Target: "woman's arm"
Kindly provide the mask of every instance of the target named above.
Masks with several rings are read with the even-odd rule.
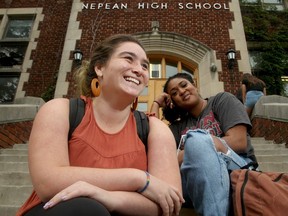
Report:
[[[68,115],[69,109],[69,101],[66,99],[55,99],[45,104],[40,110],[35,119],[29,142],[29,164],[33,185],[39,197],[44,201],[51,199],[49,203],[53,206],[60,201],[67,199],[67,191],[77,184],[76,192],[71,192],[75,197],[83,195],[98,199],[101,202],[108,208],[120,212],[124,211],[125,215],[134,214],[137,210],[141,216],[146,209],[148,215],[158,215],[164,208],[164,215],[169,215],[170,209],[172,205],[179,209],[183,200],[181,193],[181,187],[179,174],[179,170],[172,176],[168,176],[167,173],[171,174],[175,170],[171,156],[176,157],[175,148],[171,149],[171,144],[175,146],[174,139],[169,140],[169,128],[159,120],[155,118],[151,119],[150,123],[149,144],[149,172],[151,172],[151,183],[143,194],[134,192],[144,186],[146,182],[146,175],[143,171],[135,169],[104,169],[75,167],[71,167],[69,163],[67,135],[68,137],[69,123]],[[89,191],[79,190],[79,184],[89,185]],[[91,195],[91,191],[99,192]],[[165,134],[168,129],[168,136]],[[167,169],[166,174],[162,173]],[[159,154],[154,154],[155,150]],[[159,147],[164,148],[160,151]],[[164,138],[159,138],[157,135]]]
[[[231,148],[237,153],[242,153],[246,151],[247,145],[247,127],[244,125],[236,125],[228,130],[225,134],[226,135],[220,138],[224,139],[229,146]],[[227,151],[227,149],[218,138],[214,137],[213,136],[213,140],[215,144],[217,151],[222,151],[220,152],[226,153]]]
[[[164,107],[171,104],[171,100],[169,95],[166,93],[164,92],[162,93],[154,100],[150,109],[150,113],[152,114],[153,113],[158,118],[160,117],[159,110],[162,107]]]
[[[264,87],[263,92],[263,93],[265,97],[267,93],[266,92],[266,87]]]
[[[245,104],[246,98],[246,85],[244,84],[241,85],[242,91],[242,100],[243,104]]]
[[[69,159],[68,142],[67,140],[69,128],[69,100],[65,99],[54,99],[42,106],[34,120],[33,126],[29,141],[29,167],[33,185],[37,193],[41,200],[46,201],[65,188],[78,181],[85,181],[106,190],[112,190],[135,191],[143,186],[144,177],[143,171],[135,169],[101,169],[77,167],[70,166]]]

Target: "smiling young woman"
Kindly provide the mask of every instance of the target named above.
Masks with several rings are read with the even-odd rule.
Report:
[[[51,100],[42,106],[35,119],[29,141],[29,167],[34,190],[31,196],[18,212],[16,216],[43,216],[82,215],[91,216],[96,214],[106,216],[116,213],[118,215],[167,215],[178,214],[184,201],[182,195],[180,175],[176,155],[175,143],[173,135],[165,123],[154,117],[149,117],[148,152],[137,134],[136,120],[131,109],[131,104],[136,107],[137,98],[148,82],[149,76],[148,67],[149,63],[143,46],[132,35],[116,35],[108,38],[97,46],[89,62],[84,62],[77,72],[78,85],[80,89],[81,97],[85,103],[85,113],[81,122],[68,141],[69,121],[69,100],[64,98]]]
[[[228,170],[238,169],[251,161],[256,160],[248,131],[251,127],[251,123],[243,105],[235,96],[227,92],[221,92],[208,98],[202,98],[194,84],[192,76],[186,73],[177,73],[176,75],[169,77],[164,86],[163,92],[156,98],[151,108],[151,112],[155,112],[155,116],[159,116],[159,108],[163,108],[163,116],[169,122],[169,126],[174,136],[178,149],[178,160],[180,167],[183,189],[183,194],[186,201],[185,205],[191,207],[193,206],[199,215],[228,215],[229,209],[229,191],[230,187],[229,174]]]

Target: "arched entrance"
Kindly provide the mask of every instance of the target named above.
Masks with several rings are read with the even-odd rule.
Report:
[[[141,42],[145,48],[150,62],[150,80],[148,85],[139,98],[138,109],[142,111],[149,111],[155,97],[163,91],[163,86],[168,77],[180,72],[190,73],[193,77],[201,95],[204,97],[210,96],[220,91],[223,91],[223,83],[218,81],[217,67],[221,67],[221,64],[215,60],[215,52],[203,44],[188,37],[173,33],[161,32],[146,33],[140,33],[135,35]]]

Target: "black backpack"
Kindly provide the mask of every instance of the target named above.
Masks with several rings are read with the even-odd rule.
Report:
[[[68,140],[70,139],[73,132],[80,123],[84,115],[85,111],[85,101],[80,98],[72,98],[70,99],[69,100],[69,121],[70,127],[69,129]],[[139,137],[145,146],[145,147],[147,153],[147,140],[149,132],[149,119],[145,113],[137,110],[136,109],[133,113],[136,120],[137,128],[137,132]]]

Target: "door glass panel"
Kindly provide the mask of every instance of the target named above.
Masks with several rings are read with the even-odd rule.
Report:
[[[143,91],[142,91],[140,95],[145,96],[149,95],[148,94],[148,87],[145,87]]]
[[[182,66],[182,71],[180,72],[185,73],[189,73],[187,74],[192,75],[192,76],[194,79],[193,75],[193,71],[192,71],[183,65]]]
[[[154,61],[150,62],[150,78],[161,78],[161,62],[159,61]]]
[[[166,77],[164,78],[168,78],[176,74],[177,74],[177,69],[176,65],[167,64],[166,67]]]
[[[137,108],[137,110],[145,112],[149,111],[148,110],[148,104],[143,102],[139,102]]]

